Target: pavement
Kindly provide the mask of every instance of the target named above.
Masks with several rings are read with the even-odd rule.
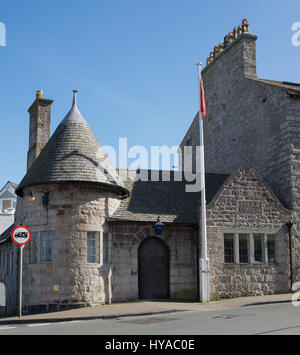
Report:
[[[279,295],[274,295],[251,297],[247,297],[211,302],[206,304],[189,302],[155,301],[144,301],[97,306],[57,312],[30,315],[26,315],[21,318],[17,317],[0,317],[0,326],[9,325],[33,324],[38,323],[52,323],[87,320],[108,319],[127,317],[131,317],[162,314],[168,314],[178,312],[193,311],[206,312],[216,310],[221,310],[258,305],[287,303],[292,301],[292,294],[283,294]]]

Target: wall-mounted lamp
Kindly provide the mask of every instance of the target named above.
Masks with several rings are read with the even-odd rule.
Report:
[[[157,222],[154,226],[154,230],[156,235],[158,236],[162,235],[163,230],[164,226],[164,225],[161,221],[159,216]]]
[[[28,197],[29,201],[33,202],[37,199],[36,198],[33,193],[34,192],[30,192],[30,193]]]
[[[43,194],[42,198],[42,202],[43,206],[47,207],[49,203],[49,192],[37,191],[37,193]],[[30,192],[30,194],[28,196],[29,201],[34,202],[36,199],[36,195],[32,192]]]

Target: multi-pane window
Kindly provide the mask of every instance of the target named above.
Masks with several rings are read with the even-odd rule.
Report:
[[[277,236],[272,234],[257,233],[251,234],[242,233],[238,234],[230,233],[224,235],[224,259],[225,263],[238,263],[242,264],[257,263],[266,263],[273,264],[277,262]]]
[[[51,232],[41,232],[40,237],[40,263],[43,264],[51,264],[53,261],[53,233]]]
[[[103,264],[109,264],[109,236],[107,232],[104,232],[103,235]]]
[[[100,262],[100,233],[98,232],[88,232],[87,235],[87,263],[94,263],[99,264]]]
[[[234,263],[234,235],[232,234],[225,234],[224,237],[224,257],[225,263]]]
[[[32,232],[32,237],[30,243],[28,244],[29,256],[29,264],[38,264],[38,238],[37,240],[38,233],[34,232]]]
[[[267,241],[268,259],[268,263],[276,263],[276,242],[275,235],[268,235],[267,237]]]
[[[254,258],[255,262],[264,262],[264,235],[262,234],[254,234],[253,238],[254,244]]]
[[[239,237],[239,262],[242,263],[249,263],[249,255],[248,244],[249,236],[246,234],[240,234]]]

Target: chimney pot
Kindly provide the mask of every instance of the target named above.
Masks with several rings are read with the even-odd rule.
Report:
[[[239,27],[238,25],[237,31],[239,37],[243,32],[243,28],[241,24]]]
[[[234,32],[230,32],[228,35],[228,40],[229,44],[233,42],[235,38],[234,36]]]
[[[219,46],[215,46],[214,49],[214,58],[215,58],[219,55],[220,51],[220,50]]]
[[[245,32],[249,32],[249,23],[248,19],[243,19],[242,21],[242,25],[243,33]]]
[[[36,99],[42,99],[43,97],[43,91],[41,90],[37,90],[36,93]]]

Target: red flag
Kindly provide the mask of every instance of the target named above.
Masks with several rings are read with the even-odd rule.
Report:
[[[201,78],[200,98],[201,106],[201,111],[203,119],[207,118],[206,117],[206,109],[205,94],[203,85],[203,81]]]

